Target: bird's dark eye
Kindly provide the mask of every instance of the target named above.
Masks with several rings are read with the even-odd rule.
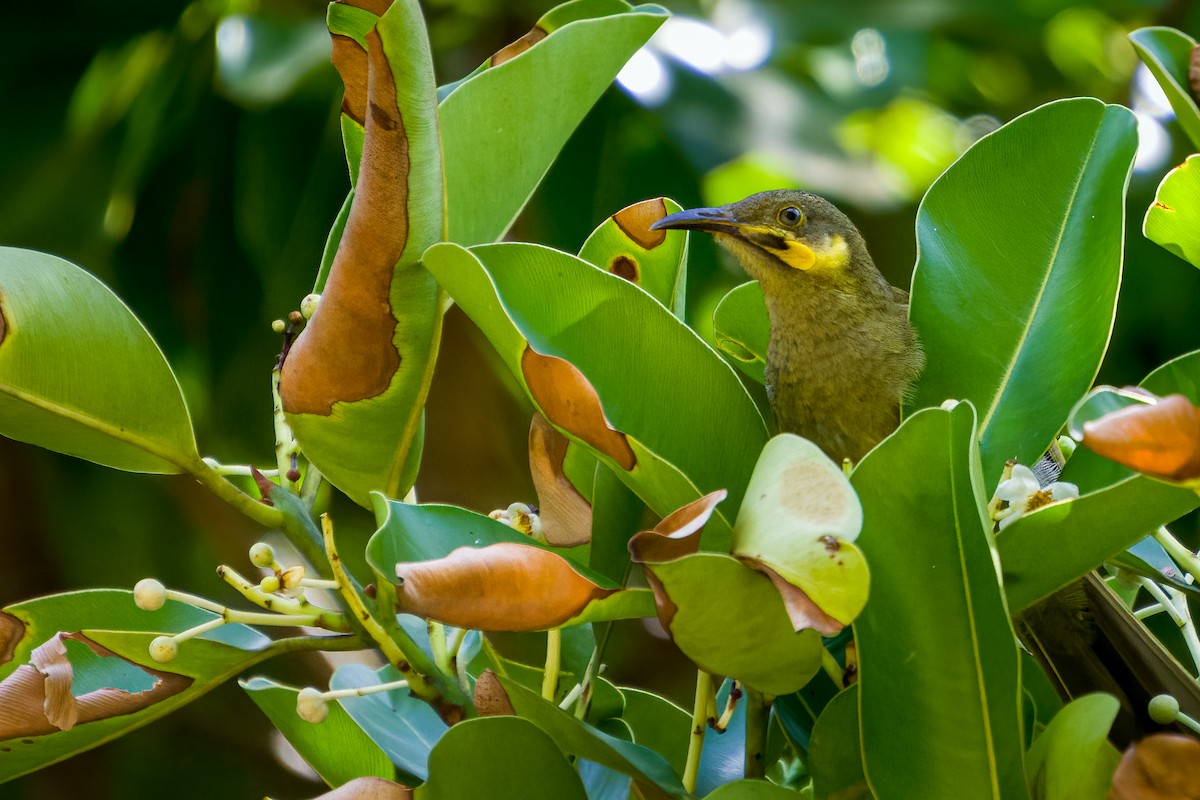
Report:
[[[798,225],[803,220],[803,213],[796,207],[790,206],[782,209],[778,214],[778,218],[781,223],[790,227]]]

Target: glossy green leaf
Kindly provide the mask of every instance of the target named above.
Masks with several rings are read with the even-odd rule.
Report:
[[[1056,713],[1063,707],[1063,703],[1053,684],[1040,664],[1028,651],[1021,650],[1021,680],[1026,742],[1032,742],[1049,723]]]
[[[808,762],[811,766],[813,783],[813,800],[867,800],[873,796],[867,786],[863,765],[858,706],[859,690],[858,685],[851,685],[835,696],[821,713],[813,729]]]
[[[857,542],[872,566],[871,598],[854,625],[860,665],[860,707],[864,761],[868,781],[880,799],[937,797],[1008,798],[1028,797],[1022,769],[1023,735],[1021,722],[1018,650],[998,575],[979,466],[974,408],[961,402],[951,410],[927,409],[910,417],[861,462],[850,477],[863,505],[865,526]]]
[[[928,191],[918,212],[918,260],[914,277],[910,315],[927,353],[927,366],[917,385],[915,408],[938,405],[949,398],[970,400],[978,407],[983,475],[994,484],[1007,458],[1031,465],[1040,457],[1062,425],[1072,405],[1092,385],[1110,335],[1121,271],[1124,219],[1124,195],[1136,148],[1136,118],[1128,109],[1089,99],[1055,101],[1021,116],[974,144]]]
[[[1151,537],[1146,537],[1110,559],[1109,563],[1164,584],[1168,585],[1182,592],[1200,596],[1200,586],[1188,582],[1185,577],[1188,573],[1175,562],[1157,540]]]
[[[337,701],[345,712],[367,735],[401,772],[401,781],[405,783],[407,775],[422,781],[430,777],[430,752],[449,728],[430,705],[414,696],[407,689],[396,689],[386,692],[378,692],[359,697],[342,698]],[[361,688],[401,680],[400,672],[388,664],[376,671],[360,664],[351,663],[338,668],[329,681],[330,690]]]
[[[1121,755],[1107,739],[1109,729],[1117,715],[1120,704],[1113,695],[1098,693],[1079,697],[1061,709],[1054,717],[1046,729],[1033,743],[1026,758],[1026,771],[1034,800],[1082,800],[1105,797],[1112,785],[1112,778]]]
[[[446,166],[446,200],[449,241],[470,245],[496,241],[506,232],[577,125],[633,53],[639,49],[666,19],[666,12],[657,5],[631,6],[609,0],[577,0],[553,10],[542,20],[550,34],[503,63],[481,70],[454,88],[442,101],[439,109],[442,145]]]
[[[609,217],[590,235],[579,252],[580,258],[639,286],[670,310],[678,319],[685,319],[687,253],[689,237],[669,236],[667,231],[649,231],[649,225],[665,216],[683,210],[679,204],[667,198],[656,198],[634,204]]]
[[[705,796],[709,800],[796,800],[797,796],[796,792],[765,780],[758,779],[752,780],[747,779],[726,784]]]
[[[301,719],[297,713],[296,704],[298,689],[280,684],[262,676],[239,682],[241,687],[301,756],[328,785],[336,787],[361,776],[373,776],[392,780],[395,776],[395,769],[390,759],[337,702],[329,703],[327,719],[316,725]]]
[[[416,800],[464,800],[468,798],[488,798],[492,800],[587,800],[587,795],[578,775],[565,758],[554,738],[528,721],[513,717],[486,717],[467,720],[456,725],[447,732],[429,756],[430,780],[414,792]]]
[[[1196,45],[1196,40],[1184,33],[1169,27],[1149,27],[1139,29],[1129,34],[1129,38],[1139,56],[1157,80],[1167,97],[1180,125],[1196,147],[1200,148],[1200,110],[1190,90],[1189,81],[1189,66],[1192,48]]]
[[[0,783],[109,741],[163,716],[202,695],[230,677],[270,655],[269,639],[242,625],[226,625],[180,644],[176,658],[162,665],[149,659],[148,646],[156,635],[177,633],[213,619],[214,614],[171,600],[160,611],[146,612],[136,608],[130,591],[90,590],[49,596],[12,605],[0,611],[0,654],[12,654],[0,667],[0,707],[6,708],[0,732]],[[29,698],[27,680],[40,688],[43,682],[29,665],[31,653],[62,632],[74,635],[66,641],[66,660],[73,666],[69,689],[78,706],[79,721],[71,727],[44,734],[29,728],[43,711],[40,699],[22,713],[20,699]],[[103,695],[115,697],[106,705]]]
[[[0,434],[117,469],[155,473],[178,473],[196,468],[199,459],[187,409],[177,381],[158,346],[127,306],[100,281],[77,266],[52,255],[0,246]]]
[[[1191,155],[1180,165],[1168,172],[1158,187],[1154,201],[1147,211],[1143,224],[1144,235],[1170,252],[1196,266],[1200,266],[1200,155]]]
[[[366,54],[350,39],[335,40],[334,58],[347,86],[343,108],[365,122],[359,178],[319,306],[289,352],[281,374],[280,397],[290,425],[306,456],[330,482],[357,502],[366,506],[371,490],[402,497],[414,483],[423,437],[423,410],[440,338],[443,298],[437,283],[418,265],[424,248],[444,237],[443,180],[432,63],[423,17],[416,0],[397,0],[366,36]]]
[[[691,721],[690,713],[666,699],[654,693],[632,687],[620,687],[625,704],[621,717],[633,733],[633,742],[646,747],[663,756],[678,774],[682,774],[685,767]]]
[[[679,648],[705,672],[735,677],[751,687],[771,696],[786,695],[802,687],[820,669],[821,640],[813,628],[795,633],[779,592],[767,576],[724,554],[698,553],[674,560],[645,566],[662,585],[664,595],[675,608],[669,619],[661,619]]]
[[[544,700],[537,694],[508,678],[500,677],[500,681],[508,695],[517,715],[532,722],[551,737],[565,753],[592,761],[631,777],[646,798],[687,797],[687,793],[667,761],[659,754],[640,745],[624,741],[602,732],[579,720],[573,715]]]
[[[761,288],[757,281],[752,281],[734,288],[723,297],[713,312],[714,339],[717,347],[729,356],[733,363],[748,376],[760,383],[765,383],[765,362],[769,338],[770,321],[763,301]]]
[[[729,509],[737,509],[767,432],[762,417],[734,372],[697,335],[641,290],[566,253],[528,244],[488,245],[469,250],[441,243],[427,251],[423,262],[485,334],[545,418],[571,438],[587,446],[656,512],[663,516],[713,490],[727,488]],[[707,528],[706,548],[728,548],[730,521],[720,509]]]

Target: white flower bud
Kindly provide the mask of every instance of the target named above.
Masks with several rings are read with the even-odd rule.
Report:
[[[163,607],[167,598],[167,590],[161,582],[152,578],[147,578],[139,581],[134,588],[134,600],[138,608],[147,611],[155,611]]]
[[[312,687],[306,687],[297,694],[297,714],[305,721],[316,724],[323,722],[328,717],[328,701],[322,692]]]
[[[275,563],[275,554],[273,548],[268,544],[264,542],[258,542],[251,547],[249,551],[249,558],[252,564],[257,567],[267,569],[272,568]]]
[[[165,636],[159,636],[152,640],[149,646],[149,654],[154,661],[161,663],[165,663],[174,659],[178,652],[178,645],[173,637]]]
[[[305,577],[306,571],[303,566],[297,565],[286,569],[279,576],[283,590],[289,590],[297,588]]]

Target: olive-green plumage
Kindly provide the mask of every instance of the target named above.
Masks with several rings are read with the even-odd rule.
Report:
[[[831,458],[857,460],[898,426],[901,401],[924,365],[923,352],[907,317],[908,293],[892,287],[877,269],[857,228],[841,211],[823,198],[804,191],[783,190],[760,193],[724,207],[694,209],[667,216],[652,227],[699,230],[711,233],[761,286],[771,324],[766,366],[766,388],[780,431],[794,432],[816,442]]]

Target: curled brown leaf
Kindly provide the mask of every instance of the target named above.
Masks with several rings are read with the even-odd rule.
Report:
[[[1173,394],[1148,405],[1132,405],[1083,424],[1083,444],[1098,454],[1152,477],[1179,482],[1200,478],[1200,410],[1182,395]]]
[[[529,433],[529,459],[532,478],[537,494],[543,534],[547,542],[555,546],[569,547],[583,544],[591,540],[592,506],[577,490],[565,474],[563,467],[569,441],[539,414],[534,413]]]
[[[644,250],[650,250],[664,243],[667,235],[667,230],[650,230],[650,225],[668,215],[663,196],[638,202],[626,207],[613,215],[613,220],[623,233]]]
[[[496,67],[527,51],[548,35],[546,31],[539,27],[535,27],[527,33],[495,53],[489,61],[491,67]]]
[[[313,799],[314,800],[410,800],[414,797],[413,790],[392,781],[376,777],[361,777],[352,780],[340,786]]]
[[[1107,796],[1107,800],[1200,800],[1200,743],[1193,738],[1177,734],[1154,734],[1134,743],[1125,751],[1113,777],[1112,786]]]
[[[613,594],[617,590],[602,587],[583,576],[563,557],[550,551],[524,544],[500,543],[480,548],[460,547],[442,559],[396,564],[398,581],[397,600],[399,610],[458,627],[491,631],[539,631],[556,627],[578,615],[592,602]]]

